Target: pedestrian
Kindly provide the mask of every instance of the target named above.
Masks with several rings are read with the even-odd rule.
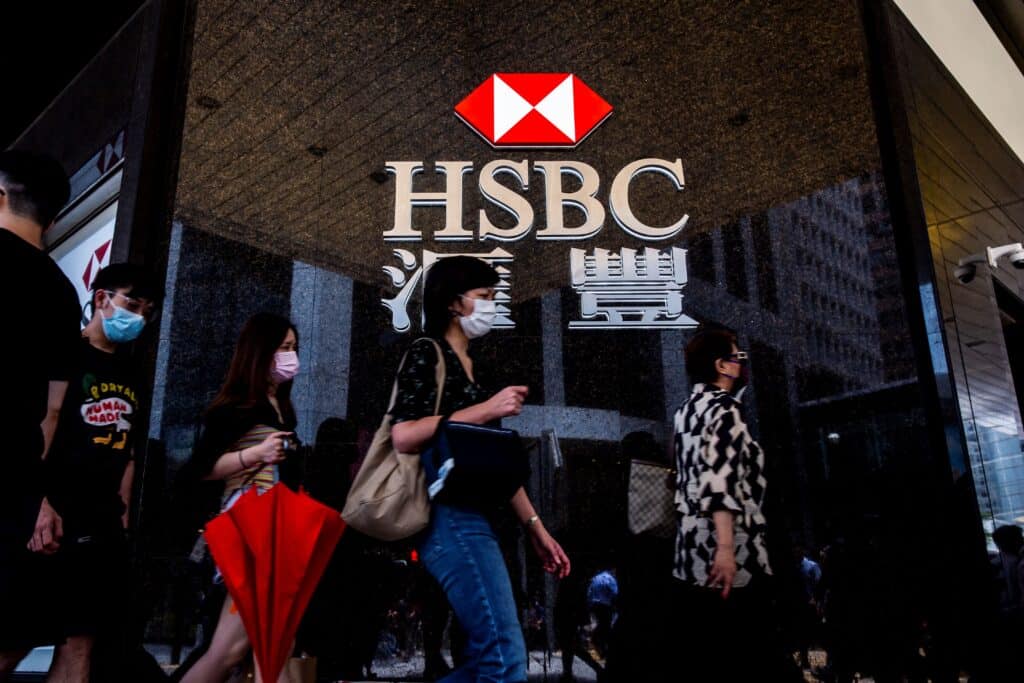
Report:
[[[587,590],[587,604],[593,627],[591,633],[591,644],[603,662],[607,660],[611,630],[617,618],[617,611],[619,592],[619,588],[614,569],[605,569],[596,574],[591,580]]]
[[[722,328],[700,330],[685,347],[685,360],[693,390],[674,418],[677,476],[677,509],[680,514],[675,553],[676,602],[680,631],[677,644],[683,656],[680,667],[691,680],[727,681],[780,680],[781,671],[775,673],[774,635],[769,620],[769,600],[765,584],[771,573],[766,545],[766,522],[762,509],[766,488],[764,453],[748,431],[736,396],[745,383],[746,354],[737,347],[735,334]]]
[[[138,337],[160,300],[160,287],[145,269],[131,264],[113,264],[98,272],[91,286],[92,316],[82,331],[69,384],[60,413],[57,430],[46,461],[47,481],[45,502],[51,505],[64,537],[55,556],[55,581],[62,594],[53,617],[59,623],[66,642],[56,648],[53,669],[63,674],[58,680],[88,682],[94,642],[98,636],[112,637],[124,615],[117,607],[123,604],[129,577],[129,558],[125,538],[134,472],[133,453],[140,400],[139,367],[122,347]],[[33,550],[43,551],[43,540],[37,536],[30,545]]]
[[[0,426],[4,471],[0,493],[0,682],[5,680],[31,648],[59,642],[59,633],[51,615],[54,585],[45,577],[49,559],[42,555],[55,553],[61,541],[61,527],[51,508],[44,503],[43,460],[56,428],[58,413],[73,370],[79,341],[81,312],[74,288],[58,267],[43,251],[43,236],[69,198],[70,188],[64,169],[52,158],[28,152],[8,150],[0,152],[0,287],[13,302],[14,312],[0,339],[0,352],[5,360],[4,379],[7,389],[0,398]],[[28,546],[33,542],[41,552],[32,554]]]
[[[999,669],[1009,677],[1013,671],[1017,677],[1024,669],[1024,660],[1020,653],[1020,644],[1024,638],[1024,534],[1018,525],[1002,525],[995,529],[992,536],[998,552],[993,562],[997,583],[999,602],[996,633],[992,659],[999,662]]]
[[[1004,525],[996,528],[992,535],[993,540],[998,550],[994,563],[999,580],[999,601],[1000,613],[1005,617],[1020,622],[1024,622],[1024,534],[1017,525]]]
[[[508,503],[527,532],[545,570],[561,578],[569,574],[570,560],[539,519],[524,489],[520,486],[510,501],[495,500],[488,510],[433,503],[429,524],[419,540],[419,554],[426,568],[441,584],[466,636],[465,661],[445,678],[444,682],[519,683],[527,679],[527,655],[509,575],[493,525]],[[508,386],[491,395],[477,382],[477,370],[469,353],[469,341],[490,332],[496,313],[495,288],[500,276],[489,264],[471,257],[455,256],[440,260],[427,271],[424,296],[425,333],[440,346],[442,358],[430,338],[414,341],[398,378],[398,395],[392,411],[394,447],[401,453],[418,453],[427,446],[443,418],[434,414],[438,388],[435,377],[436,364],[443,361],[446,375],[438,414],[459,422],[485,425],[520,413],[527,394],[526,386]]]
[[[286,457],[287,441],[294,438],[296,419],[290,398],[292,380],[298,371],[298,339],[296,327],[284,317],[269,313],[259,313],[250,318],[243,327],[223,385],[205,414],[203,430],[188,466],[189,476],[226,482],[221,504],[222,511],[228,509],[240,495],[252,487],[265,492],[278,481],[278,466]],[[183,683],[213,683],[225,680],[232,668],[239,664],[250,652],[250,642],[241,619],[230,597],[226,597],[209,647],[181,679]],[[286,669],[277,680],[286,682],[290,680]]]
[[[669,680],[678,666],[678,655],[667,641],[666,623],[671,622],[671,604],[665,597],[672,593],[676,580],[672,576],[675,529],[675,506],[670,502],[671,524],[637,534],[627,531],[616,561],[616,577],[619,587],[617,615],[611,636],[606,672],[608,681],[620,682]],[[664,496],[674,497],[675,477],[669,449],[658,443],[649,431],[629,432],[622,440],[622,452],[628,467],[622,478],[622,494],[627,500],[627,514],[644,513],[663,509]],[[630,484],[632,463],[661,465],[662,479],[649,481],[647,486],[634,488]]]
[[[793,635],[799,656],[799,663],[802,669],[810,669],[809,652],[811,646],[815,644],[818,636],[821,609],[820,598],[820,588],[822,577],[821,565],[809,557],[805,546],[798,543],[792,547],[792,558],[794,566],[789,569],[795,574],[798,585],[791,606],[793,611],[792,622]]]

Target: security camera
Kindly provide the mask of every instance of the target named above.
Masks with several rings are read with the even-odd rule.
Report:
[[[953,272],[956,278],[963,284],[968,284],[972,282],[976,275],[976,267],[973,263],[956,267]]]
[[[1024,249],[1020,249],[1011,253],[1008,258],[1012,266],[1016,269],[1024,269]]]
[[[961,283],[968,284],[973,281],[977,273],[977,264],[986,264],[993,269],[998,268],[998,260],[1005,256],[1015,269],[1024,269],[1024,245],[1018,242],[995,247],[987,246],[984,252],[972,254],[959,259],[953,273]]]
[[[985,252],[970,254],[959,259],[956,266],[953,271],[954,276],[963,284],[969,284],[976,278],[978,264],[988,264],[995,268],[994,261],[995,256],[991,247],[987,247]]]
[[[1024,250],[1024,246],[1020,243],[1012,243],[996,247],[987,247],[986,250],[987,259],[991,267],[996,268],[998,259],[1003,257],[1007,257],[1015,268],[1024,268]]]

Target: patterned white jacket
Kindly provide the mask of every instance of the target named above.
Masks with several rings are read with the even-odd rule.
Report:
[[[734,533],[735,553],[738,570],[733,585],[739,587],[747,586],[753,577],[760,574],[771,574],[765,542],[766,521],[762,509],[767,484],[764,474],[764,453],[750,434],[741,414],[739,401],[727,392],[711,384],[696,384],[689,398],[676,413],[674,421],[677,474],[676,506],[681,518],[676,540],[674,576],[689,583],[703,585],[707,584],[717,544],[712,515],[716,511],[734,512]]]

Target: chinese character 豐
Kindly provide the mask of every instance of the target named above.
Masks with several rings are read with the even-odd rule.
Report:
[[[479,258],[494,267],[500,277],[499,282],[495,285],[496,317],[493,325],[494,329],[507,329],[516,327],[510,316],[511,312],[509,306],[511,299],[510,266],[513,260],[513,255],[500,247],[485,253],[474,253],[444,254],[423,250],[422,255],[422,262],[418,262],[415,254],[409,250],[401,249],[394,250],[394,256],[399,260],[401,267],[387,266],[383,268],[390,278],[393,286],[398,287],[400,291],[392,298],[382,298],[381,302],[391,312],[393,328],[399,332],[407,332],[412,326],[408,309],[411,298],[417,287],[422,287],[425,270],[439,260],[447,257],[459,255]]]
[[[686,250],[674,247],[661,251],[649,247],[641,250],[623,248],[617,253],[596,247],[590,255],[581,249],[571,249],[570,256],[572,286],[581,296],[580,319],[569,323],[570,329],[585,328],[621,329],[626,328],[692,328],[699,324],[682,312],[682,289],[687,284]]]

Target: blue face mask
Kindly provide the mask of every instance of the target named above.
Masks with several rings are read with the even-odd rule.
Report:
[[[144,316],[129,311],[113,304],[113,314],[108,318],[102,316],[102,325],[104,333],[108,340],[115,343],[125,343],[135,340],[141,333],[145,325],[145,320]]]

